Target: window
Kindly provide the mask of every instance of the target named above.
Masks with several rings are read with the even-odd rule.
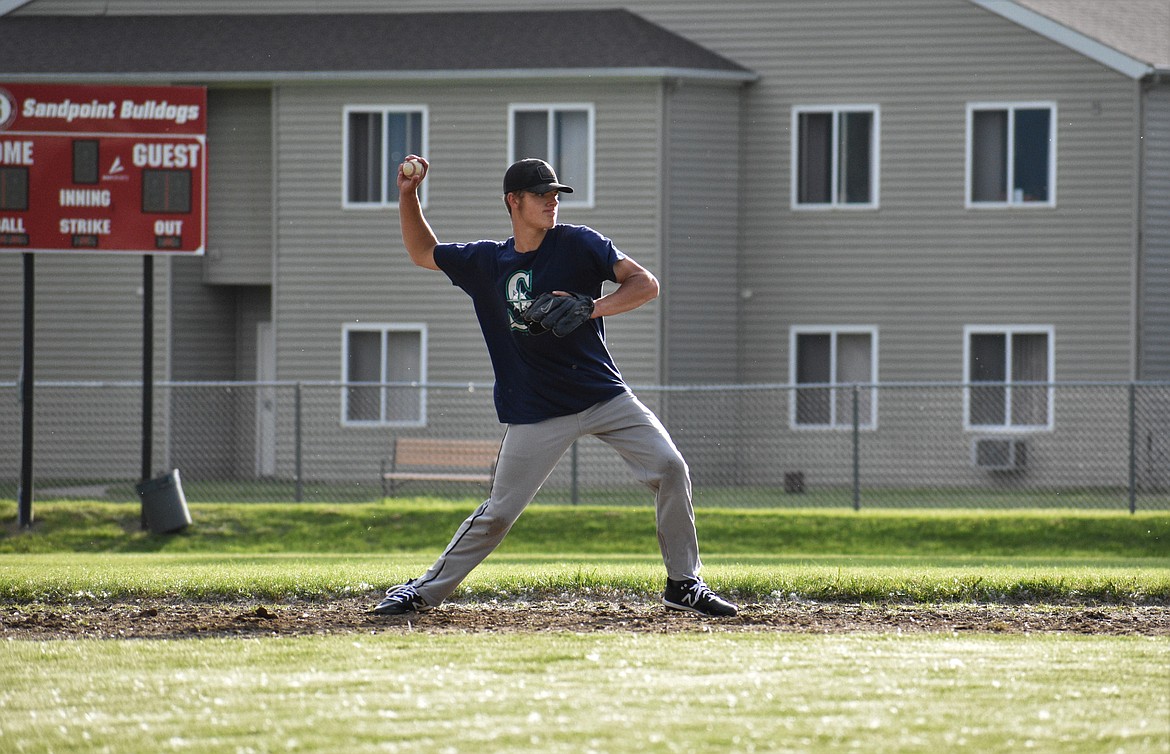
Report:
[[[343,361],[342,424],[366,424],[402,426],[421,426],[425,424],[426,390],[420,386],[426,382],[426,327],[421,324],[401,325],[346,325],[343,332]]]
[[[591,105],[512,105],[510,111],[509,163],[526,158],[544,159],[552,165],[560,181],[574,188],[574,193],[561,195],[561,204],[573,206],[593,206],[594,112]]]
[[[966,327],[965,334],[964,372],[968,386],[965,392],[965,421],[968,429],[991,430],[1049,429],[1052,425],[1053,379],[1053,331],[1051,327]]]
[[[793,427],[820,428],[853,428],[855,385],[871,385],[877,381],[877,329],[869,327],[795,327],[790,334],[790,369],[796,386],[790,408],[790,422]],[[871,386],[856,389],[858,426],[873,429],[876,425],[876,394]]]
[[[1004,105],[972,103],[967,107],[967,207],[1055,206],[1056,107],[1051,103],[1036,103]]]
[[[374,107],[355,106],[344,108],[344,190],[343,205],[350,208],[396,206],[398,201],[397,168],[409,153],[425,155],[427,150],[427,111],[420,107]],[[419,197],[425,201],[428,183],[424,181]]]
[[[879,145],[879,110],[877,106],[799,107],[793,109],[792,204],[793,208],[874,208],[878,207]]]

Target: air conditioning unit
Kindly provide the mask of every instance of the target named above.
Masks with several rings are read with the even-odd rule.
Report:
[[[1022,438],[1000,438],[974,438],[972,446],[972,465],[981,469],[997,471],[1012,471],[1024,469],[1026,465],[1026,441]]]

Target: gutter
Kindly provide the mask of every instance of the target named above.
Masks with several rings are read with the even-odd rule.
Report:
[[[419,82],[436,81],[449,82],[493,80],[652,80],[677,79],[734,85],[751,83],[759,80],[759,74],[748,71],[726,71],[664,67],[642,68],[491,69],[477,70],[297,71],[176,71],[56,72],[17,73],[0,71],[0,79],[15,82],[124,82],[128,80],[149,82],[184,83],[322,83],[349,82]]]

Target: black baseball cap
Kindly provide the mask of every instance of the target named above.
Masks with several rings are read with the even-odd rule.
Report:
[[[513,163],[506,171],[503,184],[505,194],[520,191],[528,191],[539,194],[543,194],[553,190],[557,190],[566,193],[572,193],[573,189],[569,186],[559,183],[556,173],[550,164],[541,159],[527,158]]]

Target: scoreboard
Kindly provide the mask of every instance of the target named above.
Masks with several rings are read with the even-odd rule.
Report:
[[[207,152],[206,147],[206,88],[69,85],[0,82],[0,252],[115,252],[200,255],[204,252],[206,231]]]

